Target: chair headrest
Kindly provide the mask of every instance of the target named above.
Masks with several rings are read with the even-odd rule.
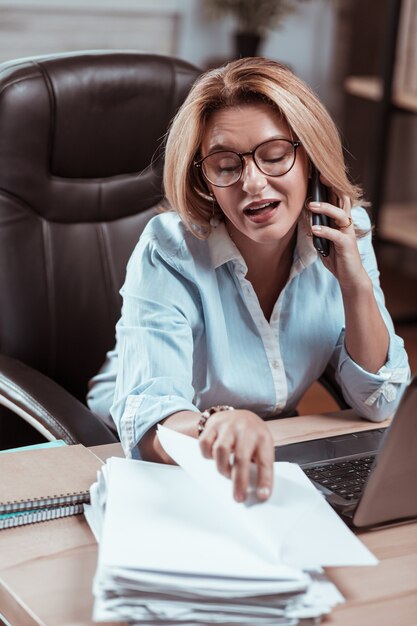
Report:
[[[158,55],[122,51],[74,53],[20,60],[0,66],[0,191],[9,194],[41,215],[53,221],[105,221],[136,213],[157,203],[161,199],[162,153],[155,147],[160,146],[170,122],[199,73],[196,68],[184,61]],[[1,159],[7,160],[7,168],[2,166]]]

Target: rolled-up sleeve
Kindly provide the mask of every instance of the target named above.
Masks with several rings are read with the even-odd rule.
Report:
[[[345,334],[344,329],[339,338],[333,357],[332,362],[336,369],[336,378],[341,386],[346,401],[362,416],[373,421],[381,421],[394,414],[403,393],[410,379],[410,371],[408,359],[403,340],[396,334],[391,317],[385,305],[385,299],[380,284],[377,263],[371,240],[371,231],[366,236],[358,240],[359,247],[363,264],[372,281],[375,297],[389,334],[389,348],[386,363],[375,373],[368,372],[351,359],[345,347]],[[355,223],[365,229],[370,227],[369,219],[365,211],[361,209],[355,213]]]
[[[374,421],[381,421],[394,414],[404,390],[410,379],[410,371],[407,358],[401,338],[390,335],[390,347],[387,361],[377,373],[371,373],[366,371],[350,358],[345,348],[343,332],[343,341],[340,348],[340,355],[336,378],[341,386],[345,399],[361,416]]]
[[[123,299],[122,315],[117,327],[117,339],[119,363],[114,400],[111,410],[126,456],[139,457],[137,444],[149,428],[171,414],[183,410],[199,411],[192,402],[195,394],[192,383],[193,361],[193,328],[201,318],[197,288],[175,267],[175,261],[166,255],[162,256],[152,241],[140,241],[129,262],[125,283],[121,291]]]

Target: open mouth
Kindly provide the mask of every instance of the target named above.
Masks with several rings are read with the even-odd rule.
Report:
[[[270,211],[277,208],[279,204],[279,201],[276,201],[272,202],[268,202],[255,208],[250,208],[244,209],[244,214],[251,216],[261,215]]]

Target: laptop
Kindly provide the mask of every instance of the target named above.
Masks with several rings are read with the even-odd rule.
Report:
[[[414,376],[404,394],[394,417],[389,427],[381,428],[275,447],[275,460],[295,462],[299,464],[303,470],[342,518],[351,526],[359,528],[369,528],[381,525],[401,523],[417,518],[417,376]]]

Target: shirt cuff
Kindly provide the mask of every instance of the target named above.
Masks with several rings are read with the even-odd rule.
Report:
[[[181,397],[177,396],[164,396],[156,398],[145,394],[139,395],[129,395],[126,400],[125,407],[121,417],[118,430],[122,446],[126,457],[129,458],[141,459],[138,444],[147,431],[166,417],[180,411],[191,411],[197,413],[201,413],[192,403]]]
[[[365,407],[379,406],[383,404],[394,404],[398,395],[403,390],[403,386],[409,382],[410,372],[402,340],[397,337],[391,337],[388,358],[385,364],[375,373],[369,372],[353,361],[347,352],[344,343],[342,346],[339,364],[340,378],[346,390],[352,390],[353,394],[348,392],[351,397],[361,401]]]
[[[364,401],[367,406],[372,406],[382,394],[387,402],[392,402],[396,399],[399,387],[398,385],[401,384],[407,383],[409,379],[409,372],[408,368],[400,368],[393,370],[389,370],[385,365],[378,371],[377,375],[381,377],[384,381],[380,387],[375,391]]]

